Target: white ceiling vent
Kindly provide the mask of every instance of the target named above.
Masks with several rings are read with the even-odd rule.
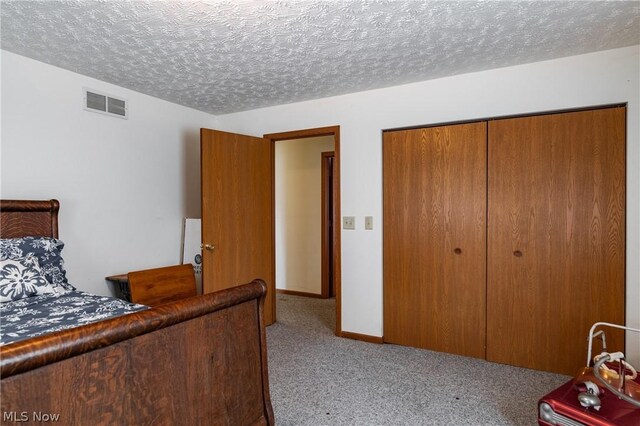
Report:
[[[128,109],[127,100],[113,97],[110,95],[96,91],[92,89],[83,88],[83,108],[88,111],[100,113],[120,118],[127,119],[128,117]]]

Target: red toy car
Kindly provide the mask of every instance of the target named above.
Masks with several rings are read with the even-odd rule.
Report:
[[[595,323],[589,332],[589,346],[587,358],[587,366],[573,379],[543,397],[538,404],[538,424],[545,426],[555,425],[570,426],[590,425],[597,426],[640,426],[640,380],[635,369],[624,360],[622,352],[606,353],[606,339],[602,330],[595,332],[596,327],[607,326],[640,333],[640,330],[608,323]],[[600,335],[602,339],[603,352],[591,360],[593,339]]]

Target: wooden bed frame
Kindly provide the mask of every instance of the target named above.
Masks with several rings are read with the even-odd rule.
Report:
[[[6,345],[0,348],[0,408],[2,412],[2,423],[20,421],[27,424],[58,417],[58,423],[82,425],[93,424],[222,424],[233,425],[274,424],[274,418],[269,394],[266,343],[263,313],[266,284],[259,279],[249,284],[210,294],[190,298],[115,318]],[[57,236],[57,219],[59,204],[56,200],[44,201],[26,201],[4,200],[0,202],[0,233],[4,239],[26,236]]]

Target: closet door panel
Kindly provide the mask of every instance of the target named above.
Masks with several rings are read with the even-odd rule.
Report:
[[[487,360],[572,375],[585,364],[587,332],[594,322],[603,321],[624,324],[624,239],[625,173],[624,168],[625,108],[604,109],[489,121],[489,138],[487,337]],[[623,349],[622,333],[607,333],[609,348]]]
[[[385,132],[383,140],[383,219],[384,339],[388,342],[483,358],[485,354],[486,240],[486,122],[390,132]]]

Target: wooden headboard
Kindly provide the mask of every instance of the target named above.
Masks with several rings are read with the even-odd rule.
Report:
[[[51,237],[58,238],[58,213],[60,205],[56,199],[46,201],[24,200],[0,200],[0,236],[3,238],[16,238],[28,236]]]

